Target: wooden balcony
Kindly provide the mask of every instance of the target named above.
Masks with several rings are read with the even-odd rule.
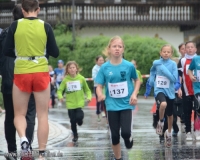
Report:
[[[176,1],[177,0],[163,2],[163,0],[146,0],[145,3],[138,0],[136,1],[125,1],[121,0],[121,3],[106,2],[98,1],[94,0],[89,3],[85,3],[81,0],[77,0],[79,1],[75,1],[74,14],[73,9],[71,2],[49,3],[40,3],[41,11],[38,17],[54,25],[60,22],[71,26],[74,17],[75,24],[79,26],[104,25],[125,25],[164,25],[195,26],[200,24],[200,1],[193,0],[187,1],[188,0]],[[4,27],[9,25],[12,21],[12,9],[14,4],[8,3],[0,4],[0,27]]]

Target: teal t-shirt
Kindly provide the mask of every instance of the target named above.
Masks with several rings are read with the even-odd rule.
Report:
[[[138,78],[135,67],[134,67],[132,63],[123,59],[121,64],[117,65],[113,65],[108,61],[102,65],[97,75],[96,79],[95,79],[97,84],[101,84],[103,86],[105,83],[105,88],[106,100],[105,98],[106,107],[107,111],[117,111],[129,109],[133,109],[136,107],[131,105],[130,106],[129,101],[131,96],[134,90],[134,85],[133,87],[132,79],[136,79]]]
[[[194,70],[194,76],[196,76],[197,80],[196,82],[193,82],[193,86],[194,94],[200,93],[200,56],[195,56],[192,60],[191,64],[190,62],[189,70],[193,70],[192,71]]]

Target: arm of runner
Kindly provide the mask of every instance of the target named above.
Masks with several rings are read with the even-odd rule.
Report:
[[[50,25],[51,24],[49,24],[45,22],[45,30],[47,35],[47,39],[46,50],[47,54],[55,58],[57,58],[59,55],[59,50],[56,43],[54,34],[52,29]]]
[[[86,93],[87,99],[88,102],[91,101],[92,95],[87,83],[84,77],[83,82],[83,88],[85,95]]]
[[[154,66],[152,66],[150,70],[149,84],[149,85],[153,87],[154,85],[155,78],[156,74],[156,71]]]
[[[189,69],[188,70],[188,74],[192,82],[196,82],[197,79],[196,78],[193,74],[193,71]]]
[[[103,86],[99,84],[98,85],[96,89],[97,96],[98,98],[98,102],[105,100],[105,95],[103,93]]]
[[[60,85],[57,91],[57,95],[59,100],[62,100],[63,98],[63,92],[66,88],[66,80],[63,80]]]
[[[178,71],[177,66],[174,61],[172,68],[173,66],[173,69],[172,74],[164,65],[160,65],[160,68],[163,74],[171,81],[175,83],[177,80],[178,74],[177,69]]]
[[[6,37],[5,43],[3,47],[2,53],[6,56],[12,57],[14,58],[16,57],[14,49],[15,49],[14,40],[14,34],[16,30],[17,26],[17,22],[19,21],[14,21],[9,28],[8,33]]]
[[[140,80],[139,79],[135,79],[134,81],[135,87],[133,92],[130,98],[129,103],[131,105],[136,105],[137,103],[137,95],[140,88]]]

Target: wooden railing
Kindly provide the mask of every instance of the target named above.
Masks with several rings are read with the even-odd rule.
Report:
[[[152,4],[144,3],[133,3],[127,4],[129,3],[111,4],[112,3],[104,4],[95,4],[77,3],[75,4],[74,13],[73,12],[72,3],[58,3],[40,4],[41,10],[38,17],[54,25],[60,22],[62,23],[71,24],[74,16],[75,23],[78,25],[196,25],[200,24],[200,2],[195,3],[171,3],[167,4],[159,3],[150,3]],[[8,6],[0,10],[0,27],[3,25],[9,25],[12,21],[12,7],[8,7]]]

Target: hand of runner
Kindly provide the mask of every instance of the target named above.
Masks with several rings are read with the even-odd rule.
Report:
[[[87,103],[88,103],[92,100],[89,99],[87,99]]]
[[[105,95],[101,94],[102,95],[98,96],[98,102],[102,102],[101,101],[105,100]]]
[[[130,98],[129,103],[131,105],[136,105],[137,103],[137,95],[133,94],[132,94]]]
[[[197,80],[195,76],[194,75],[190,75],[192,76],[189,76],[192,82],[196,82]]]
[[[182,98],[182,90],[180,88],[178,91],[178,97],[181,98]]]
[[[62,97],[59,101],[62,103],[64,103],[62,102],[64,101]]]

